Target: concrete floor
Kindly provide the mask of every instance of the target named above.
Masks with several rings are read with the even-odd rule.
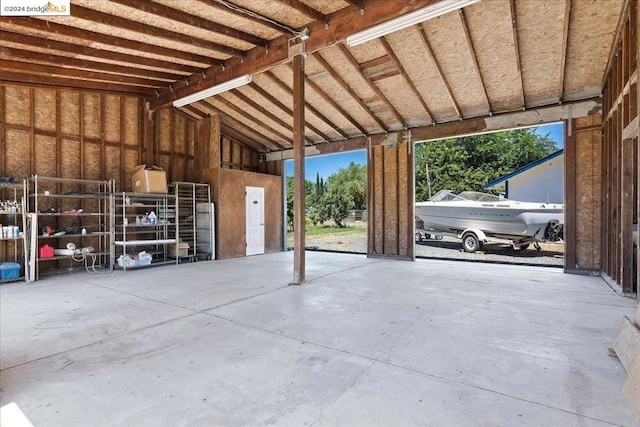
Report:
[[[30,285],[15,283],[0,286],[1,338],[0,405],[15,401],[36,426],[230,426],[257,425],[312,426],[572,426],[637,425],[620,391],[626,375],[618,360],[607,356],[623,316],[634,315],[635,300],[617,296],[600,278],[562,274],[558,269],[424,260],[413,262],[372,259],[359,255],[307,253],[307,285],[285,286],[292,277],[292,252],[232,260],[196,263],[101,275],[78,272],[51,277]]]

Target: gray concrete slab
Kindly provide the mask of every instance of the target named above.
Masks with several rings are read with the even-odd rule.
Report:
[[[188,264],[101,275],[81,273],[51,277],[34,284],[13,283],[0,286],[0,405],[15,401],[36,426],[204,425],[346,425],[521,426],[560,425],[565,426],[636,425],[621,393],[625,372],[617,359],[606,356],[623,316],[633,316],[636,301],[618,296],[598,277],[564,275],[558,269],[439,261],[412,262],[371,259],[356,255],[313,253],[307,255],[307,285],[286,286],[292,277],[292,253],[282,253],[231,260]]]

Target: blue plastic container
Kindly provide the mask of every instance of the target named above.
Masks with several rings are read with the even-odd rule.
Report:
[[[13,262],[4,262],[0,264],[0,280],[6,280],[15,279],[20,277],[20,272],[21,268],[20,264]]]

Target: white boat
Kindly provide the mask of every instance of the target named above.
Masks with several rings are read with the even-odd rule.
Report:
[[[449,190],[442,190],[427,201],[416,202],[416,214],[425,224],[425,229],[438,232],[453,233],[462,237],[466,230],[482,231],[478,234],[517,241],[521,243],[561,239],[564,220],[563,205],[559,204],[515,201],[484,193],[469,191],[456,194]],[[467,249],[463,237],[463,246]]]

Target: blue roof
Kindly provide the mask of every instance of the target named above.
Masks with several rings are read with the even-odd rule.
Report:
[[[509,174],[501,177],[483,186],[484,189],[487,189],[510,179],[531,169],[547,161],[557,157],[563,154],[564,150],[561,149],[543,158],[533,162],[520,168]]]

